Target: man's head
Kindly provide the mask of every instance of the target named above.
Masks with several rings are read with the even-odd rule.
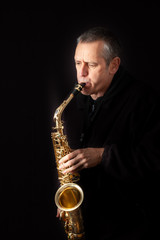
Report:
[[[81,92],[86,95],[91,95],[92,99],[96,99],[99,97],[104,95],[110,84],[114,76],[118,69],[120,64],[120,60],[121,50],[119,43],[113,34],[109,31],[103,28],[94,28],[87,31],[80,36],[77,40],[77,45],[75,53],[75,61],[77,73],[77,78],[79,83],[84,81],[86,84],[85,88]]]

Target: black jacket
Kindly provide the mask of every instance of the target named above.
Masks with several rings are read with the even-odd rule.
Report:
[[[95,239],[99,240],[112,239],[143,239],[150,234],[152,238],[159,225],[159,207],[160,203],[159,194],[160,189],[159,185],[160,169],[160,142],[159,144],[160,128],[159,99],[151,89],[143,83],[135,80],[121,67],[120,68],[105,95],[92,103],[90,96],[85,96],[81,94],[74,98],[63,113],[65,128],[65,132],[68,138],[69,145],[73,149],[88,147],[105,147],[102,161],[100,165],[89,169],[85,169],[80,172],[81,177],[80,184],[84,191],[84,201],[82,205],[86,235],[86,240]],[[95,109],[91,116],[91,108],[94,103]]]

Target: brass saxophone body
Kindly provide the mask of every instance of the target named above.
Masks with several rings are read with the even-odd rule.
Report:
[[[58,174],[58,178],[61,186],[57,191],[55,195],[55,201],[56,205],[61,211],[60,215],[62,220],[64,224],[65,231],[67,235],[68,239],[77,240],[84,240],[85,236],[82,215],[80,207],[83,201],[84,196],[83,191],[80,186],[76,183],[80,178],[79,173],[69,173],[63,174],[62,170],[59,169],[59,163],[60,159],[71,152],[67,139],[67,137],[63,132],[64,127],[61,118],[63,112],[66,107],[72,99],[75,96],[81,91],[85,84],[86,83],[77,84],[73,91],[66,100],[64,100],[62,104],[55,111],[53,119],[54,119],[55,125],[51,134],[57,168]]]

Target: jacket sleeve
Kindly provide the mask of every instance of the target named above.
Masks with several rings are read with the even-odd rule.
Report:
[[[133,180],[137,180],[146,176],[148,176],[160,174],[160,140],[159,142],[160,134],[160,121],[159,100],[153,103],[152,99],[147,102],[144,98],[144,101],[136,104],[135,111],[133,108],[130,115],[129,124],[129,129],[131,137],[124,141],[123,138],[121,142],[109,143],[106,142],[104,145],[104,151],[102,159],[101,165],[106,173],[111,176],[122,180],[127,178]]]

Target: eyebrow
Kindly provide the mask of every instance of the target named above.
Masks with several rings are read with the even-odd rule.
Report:
[[[83,61],[88,64],[88,63],[95,64],[99,64],[97,62],[91,61],[89,61],[85,62],[87,61]],[[81,62],[83,60],[75,59],[74,58],[75,62]]]

